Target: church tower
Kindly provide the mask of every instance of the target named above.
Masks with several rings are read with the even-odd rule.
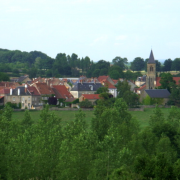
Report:
[[[156,63],[154,59],[153,51],[151,50],[150,56],[148,61],[147,64],[147,70],[146,85],[146,89],[153,89],[155,88],[156,76]]]

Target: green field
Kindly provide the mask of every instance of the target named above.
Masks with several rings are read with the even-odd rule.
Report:
[[[153,113],[154,108],[148,108],[143,111],[129,111],[132,115],[134,117],[139,121],[141,127],[143,128],[147,126],[150,117]],[[70,122],[75,119],[75,114],[79,112],[77,111],[50,111],[50,113],[55,113],[55,115],[56,115],[62,119],[62,124],[64,125],[69,122]],[[13,112],[12,118],[14,119],[12,120],[16,120],[21,121],[24,116],[24,112]],[[86,115],[86,120],[88,125],[90,125],[92,119],[94,115],[93,116],[93,111],[84,111]],[[31,118],[35,121],[37,121],[40,117],[40,111],[30,111]],[[170,109],[171,108],[161,108],[162,112],[163,112],[165,117],[167,117],[169,113]]]

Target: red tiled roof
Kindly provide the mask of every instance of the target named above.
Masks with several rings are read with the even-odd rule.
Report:
[[[107,80],[108,76],[99,76],[98,79],[99,83],[100,82]]]
[[[35,83],[34,86],[36,86],[38,91],[41,95],[49,95],[54,94],[53,90],[45,83]]]
[[[137,88],[137,90],[141,90],[145,88],[146,88],[146,84],[144,85],[139,88]]]
[[[115,85],[116,84],[117,84],[119,80],[116,80],[112,79]]]
[[[157,87],[161,86],[160,82],[161,78],[162,77],[156,77],[156,87]],[[180,84],[179,80],[180,82],[180,77],[173,77],[173,80],[175,80],[177,85]]]
[[[28,86],[30,87],[27,87],[27,89],[30,93],[32,95],[40,95],[38,91],[35,87],[31,86]]]
[[[104,84],[105,87],[108,87],[108,89],[118,89],[108,81],[105,81]]]
[[[0,90],[0,94],[10,94],[10,89],[5,88]]]
[[[82,97],[83,95],[85,99],[100,99],[99,94],[83,94]]]
[[[61,98],[65,99],[68,98],[72,98],[73,96],[72,95],[67,89],[65,85],[54,85],[53,88],[54,89],[56,90],[54,91],[57,97],[57,98]]]

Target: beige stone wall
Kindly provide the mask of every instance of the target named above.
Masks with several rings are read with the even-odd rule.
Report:
[[[8,95],[10,96],[5,96],[4,102],[6,105],[7,102],[16,103],[16,104],[21,103],[21,109],[25,109],[27,106],[27,108],[31,108],[32,102],[32,97],[30,96],[20,96]]]
[[[79,98],[78,95],[78,91],[70,91],[70,92],[73,96],[75,98]]]

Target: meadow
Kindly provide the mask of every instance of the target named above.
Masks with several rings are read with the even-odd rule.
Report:
[[[147,108],[143,110],[145,111],[129,111],[130,114],[139,121],[141,128],[148,126],[148,122],[151,115],[153,114],[154,108]],[[65,125],[69,122],[73,121],[75,118],[75,114],[79,113],[77,112],[79,111],[50,111],[50,113],[54,113],[56,116],[60,117],[63,125]],[[13,117],[13,120],[21,121],[23,119],[24,115],[25,112],[23,111],[19,112],[13,112],[12,119]],[[86,116],[85,118],[88,125],[89,127],[91,123],[91,120],[94,116],[93,111],[84,111],[84,112]],[[40,111],[30,111],[31,118],[36,122],[40,117]],[[168,115],[170,110],[170,108],[161,108],[162,112],[163,113],[165,118],[169,116]]]

